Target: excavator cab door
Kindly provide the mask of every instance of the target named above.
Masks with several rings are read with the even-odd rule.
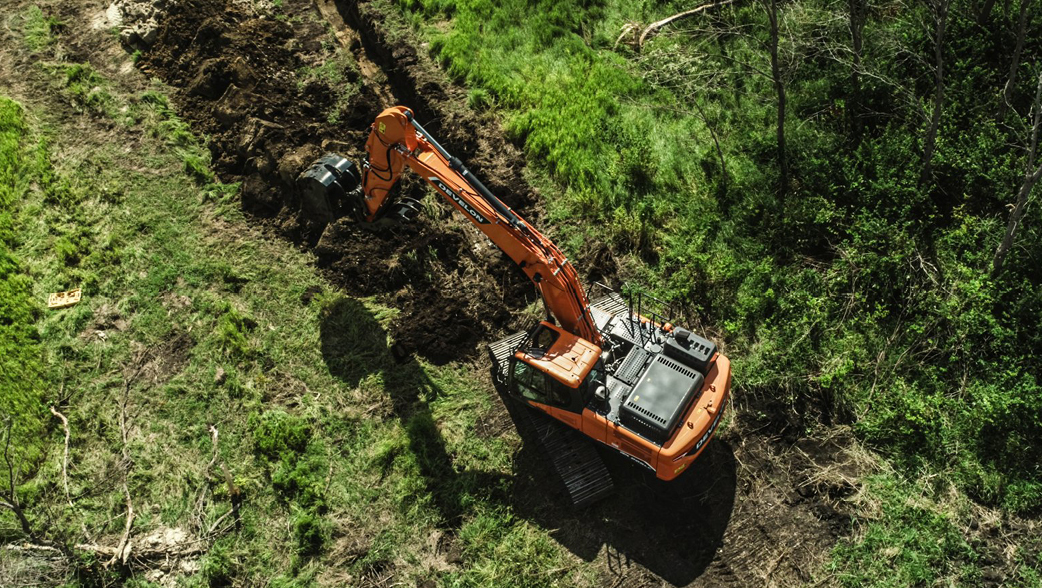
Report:
[[[587,401],[587,387],[581,385],[599,357],[600,349],[591,343],[561,329],[553,324],[542,321],[510,359],[507,388],[510,394],[526,403],[558,409],[580,414]]]
[[[581,413],[581,403],[577,403],[578,395],[576,390],[566,387],[549,375],[542,372],[524,361],[514,358],[511,362],[510,378],[508,388],[511,394],[525,402],[550,406]]]

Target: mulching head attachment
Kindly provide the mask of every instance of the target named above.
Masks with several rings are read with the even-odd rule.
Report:
[[[362,220],[363,212],[361,196],[358,191],[360,187],[360,174],[356,165],[348,159],[333,153],[327,153],[300,175],[296,183],[301,194],[303,208],[308,215],[318,222],[327,223],[344,216],[350,216],[358,220]]]

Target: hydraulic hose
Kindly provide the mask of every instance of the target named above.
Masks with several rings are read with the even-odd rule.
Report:
[[[411,111],[406,110],[405,115],[419,134],[423,136],[450,164],[451,168],[460,173],[463,177],[482,197],[492,207],[515,228],[522,229],[522,224],[519,218],[500,200],[464,165],[460,159],[448,153],[419,123],[415,121]]]

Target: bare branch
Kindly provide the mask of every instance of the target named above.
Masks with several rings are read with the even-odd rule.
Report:
[[[146,365],[151,355],[147,350],[137,356],[135,369],[124,377],[124,385],[119,403],[120,407],[120,427],[121,431],[123,464],[122,487],[125,498],[127,512],[124,531],[119,543],[111,558],[105,565],[110,566],[120,559],[125,566],[129,553],[128,546],[135,514],[128,484],[129,475],[133,465],[128,446],[129,432],[127,409],[130,389]]]
[[[1029,4],[1031,0],[1021,0],[1019,20],[1017,34],[1017,39],[1011,63],[1010,70],[1003,92],[1002,99],[999,107],[998,116],[1000,120],[1004,118],[1010,106],[1010,102],[1013,90],[1016,84],[1017,73],[1020,63],[1021,55],[1025,39],[1027,26],[1030,19]]]
[[[737,0],[721,0],[710,4],[705,4],[697,7],[671,16],[648,25],[640,35],[637,43],[638,49],[642,48],[646,41],[649,35],[653,34],[659,29],[675,21],[701,13],[711,9],[719,8],[733,3]]]
[[[1024,177],[1015,202],[1011,211],[1006,232],[993,257],[991,275],[993,279],[1001,273],[1005,259],[1019,229],[1020,223],[1026,211],[1029,196],[1034,186],[1042,177],[1042,165],[1036,165],[1039,132],[1042,127],[1042,71],[1040,71],[1032,115],[1032,127],[1028,150]]]
[[[68,419],[51,405],[50,409],[51,413],[59,418],[62,422],[65,435],[64,442],[64,450],[62,466],[63,482],[64,489],[69,507],[73,506],[70,495],[68,480],[68,465],[70,438],[70,432]]]

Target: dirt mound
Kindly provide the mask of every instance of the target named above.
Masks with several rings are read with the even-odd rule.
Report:
[[[162,19],[153,45],[140,62],[143,70],[175,87],[178,111],[209,139],[215,168],[221,181],[243,181],[242,206],[283,236],[315,249],[320,264],[335,282],[355,295],[376,295],[401,311],[393,332],[400,349],[440,363],[474,354],[480,341],[503,331],[510,318],[505,305],[524,306],[535,294],[517,269],[505,271],[501,260],[476,254],[471,242],[478,238],[461,227],[465,221],[440,214],[422,216],[414,225],[382,232],[365,230],[342,220],[320,231],[303,217],[293,180],[317,156],[330,149],[358,161],[370,121],[391,101],[411,105],[422,119],[438,118],[432,129],[447,147],[464,157],[473,156],[473,166],[503,198],[531,218],[531,211],[523,207],[535,199],[521,179],[522,157],[504,142],[494,150],[488,133],[464,117],[461,106],[422,100],[413,83],[423,83],[424,96],[448,100],[451,92],[439,90],[424,73],[404,74],[417,59],[397,64],[402,89],[378,75],[367,77],[346,66],[329,80],[300,74],[310,68],[336,66],[336,43],[355,53],[360,62],[369,59],[359,40],[330,34],[309,5],[286,5],[283,19],[240,9],[235,1],[179,0]],[[421,181],[406,174],[399,185],[401,193],[420,200],[426,193]],[[333,82],[339,79],[358,86],[358,91],[347,94]],[[334,123],[328,113],[338,112]]]
[[[158,33],[159,21],[170,10],[177,0],[116,0],[107,8],[106,15],[111,24],[117,26],[120,30],[120,40],[127,45],[137,47],[146,47],[155,42]]]

